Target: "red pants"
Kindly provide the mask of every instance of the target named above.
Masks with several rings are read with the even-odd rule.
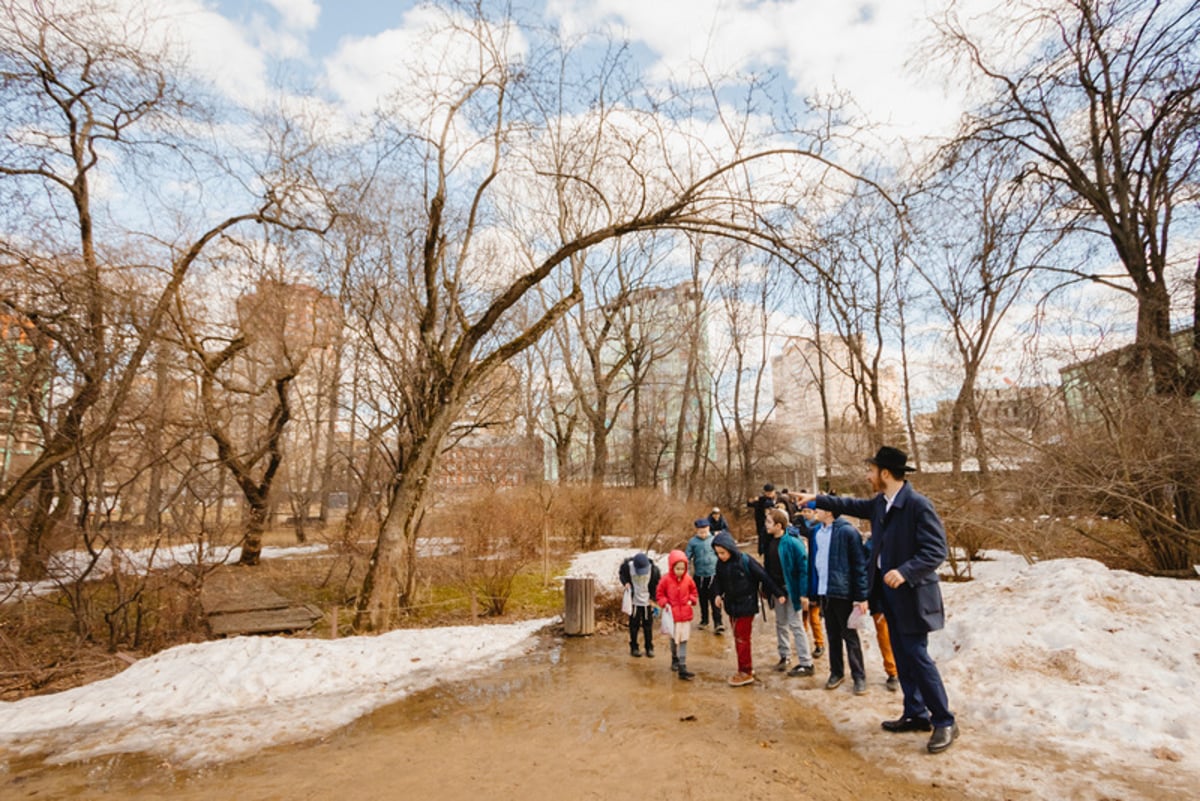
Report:
[[[754,616],[736,617],[731,618],[733,628],[735,648],[738,662],[738,673],[752,674],[752,656],[751,641]]]

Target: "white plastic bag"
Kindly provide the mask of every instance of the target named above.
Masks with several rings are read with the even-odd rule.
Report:
[[[629,586],[625,586],[623,594],[621,608],[622,614],[630,615],[633,613],[632,594],[632,588]]]
[[[674,623],[673,616],[670,605],[662,607],[660,628],[661,632],[665,635],[672,637],[674,636]]]
[[[856,629],[862,631],[872,627],[871,615],[862,613],[860,607],[855,604],[847,622],[847,627],[851,629]]]

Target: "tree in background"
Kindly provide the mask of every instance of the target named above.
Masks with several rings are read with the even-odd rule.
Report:
[[[1030,300],[1026,288],[1039,269],[1047,266],[1046,256],[1061,241],[1062,232],[1047,221],[1047,195],[1016,180],[1010,152],[970,148],[954,152],[926,188],[927,195],[916,199],[910,220],[918,245],[909,259],[936,308],[932,313],[946,322],[960,377],[946,430],[952,474],[957,481],[962,472],[964,435],[969,432],[980,477],[986,488],[990,472],[989,448],[980,408],[980,378],[998,337],[1005,338],[1003,327],[1012,307]]]
[[[446,11],[440,28],[429,31],[428,44],[471,48],[471,60],[432,59],[439,66],[414,69],[404,91],[413,93],[381,122],[387,158],[365,170],[360,205],[384,213],[374,251],[360,260],[353,293],[355,326],[371,344],[380,374],[387,375],[396,422],[390,444],[396,477],[387,491],[387,510],[358,601],[357,626],[381,629],[412,597],[415,585],[417,535],[444,440],[476,387],[499,366],[532,345],[584,297],[584,254],[620,241],[672,230],[738,237],[765,246],[777,245],[778,233],[760,223],[767,209],[785,204],[821,185],[821,173],[802,175],[790,165],[805,158],[824,165],[818,153],[798,147],[767,149],[747,140],[716,144],[672,120],[673,111],[692,113],[685,98],[677,105],[660,97],[649,112],[624,80],[622,59],[579,58],[550,35],[527,48],[525,36],[510,19],[489,19],[477,8],[469,14]],[[514,315],[524,297],[538,286],[558,286],[543,314],[535,319]]]
[[[1196,224],[1200,162],[1200,53],[1195,44],[1200,22],[1200,5],[1190,0],[1142,3],[1135,0],[1033,0],[980,18],[966,19],[957,3],[940,19],[938,49],[956,66],[961,65],[991,98],[967,117],[961,136],[1025,155],[1019,180],[1041,184],[1052,196],[1059,224],[1083,237],[1101,237],[1110,244],[1125,274],[1118,279],[1072,268],[1070,275],[1128,293],[1136,303],[1137,320],[1131,357],[1122,361],[1123,381],[1131,399],[1152,397],[1165,416],[1152,423],[1163,427],[1187,414],[1191,398],[1200,388],[1200,270],[1183,293],[1175,291],[1172,228]],[[1200,476],[1186,453],[1156,454],[1173,465],[1146,500],[1158,513],[1140,520],[1142,537],[1155,543],[1176,542],[1176,548],[1157,547],[1163,567],[1184,568],[1197,561],[1200,550],[1178,533],[1200,531]],[[1181,350],[1172,333],[1173,312],[1191,294],[1191,339]],[[1124,472],[1113,463],[1112,476]]]
[[[0,308],[27,337],[53,391],[37,402],[37,456],[8,473],[0,492],[0,513],[11,518],[23,533],[20,578],[33,580],[45,574],[47,534],[76,501],[68,474],[84,468],[70,464],[74,456],[113,434],[175,297],[192,267],[212,243],[245,222],[296,228],[325,225],[293,214],[293,202],[302,194],[306,210],[326,218],[303,163],[296,158],[297,138],[279,138],[265,144],[261,161],[239,165],[244,183],[230,182],[230,200],[246,210],[216,216],[177,197],[163,196],[148,186],[167,164],[200,180],[213,176],[195,174],[198,133],[214,123],[165,41],[153,33],[158,21],[147,8],[121,8],[96,0],[27,3],[7,0],[0,4],[0,184],[6,193],[0,237]],[[119,180],[129,174],[141,181],[146,215],[122,214],[95,188],[103,179]],[[135,289],[142,297],[130,303],[124,293]],[[32,494],[31,511],[16,510]],[[184,218],[201,222],[170,228]]]
[[[825,424],[841,436],[829,437],[838,446],[830,447],[832,462],[853,475],[850,465],[860,464],[863,452],[871,452],[882,444],[902,441],[904,434],[897,401],[898,381],[891,374],[889,347],[895,349],[900,337],[896,325],[900,280],[908,244],[900,218],[886,196],[875,192],[858,192],[821,222],[821,245],[809,258],[816,267],[816,290],[823,295],[828,329],[835,337],[836,349],[829,348],[822,339],[817,342],[823,356],[821,368],[826,374],[837,373],[854,387],[848,410],[833,410]]]
[[[259,564],[263,534],[269,522],[275,482],[285,458],[285,430],[293,414],[295,385],[305,368],[334,346],[342,326],[340,310],[331,298],[310,286],[269,277],[259,280],[254,290],[236,300],[236,325],[197,324],[183,302],[177,304],[175,318],[182,346],[194,361],[204,430],[215,444],[218,463],[227,470],[242,493],[247,508],[239,562],[245,565]]]

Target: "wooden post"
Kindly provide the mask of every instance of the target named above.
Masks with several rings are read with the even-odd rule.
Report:
[[[595,596],[595,579],[591,577],[566,577],[564,584],[565,605],[564,618],[564,630],[566,635],[592,635],[595,630],[594,600]]]
[[[331,631],[330,638],[334,639],[338,638],[338,605],[334,604],[332,608],[331,615]]]

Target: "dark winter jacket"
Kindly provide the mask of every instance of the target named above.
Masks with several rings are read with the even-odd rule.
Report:
[[[715,535],[721,531],[729,531],[729,527],[725,517],[723,514],[719,517],[714,517],[711,513],[707,518],[711,534]]]
[[[867,600],[867,553],[858,530],[849,522],[839,517],[832,522],[830,537],[826,596],[858,602]],[[815,565],[818,561],[817,528],[812,535],[812,561]],[[819,585],[814,566],[813,581],[813,592],[817,593]]]
[[[930,501],[912,489],[907,480],[896,495],[889,511],[883,493],[869,499],[857,499],[820,495],[815,500],[816,507],[871,520],[873,551],[868,561],[868,585],[871,596],[884,595],[893,614],[889,618],[889,626],[893,620],[898,630],[909,635],[940,630],[944,625],[944,605],[936,569],[946,559],[948,548],[944,528]],[[888,588],[881,579],[892,569],[898,570],[906,581],[899,588]]]
[[[777,500],[764,494],[746,504],[748,508],[753,509],[754,513],[757,536],[757,552],[760,556],[765,554],[767,541],[771,538],[766,531],[766,515],[768,510],[775,508]]]
[[[759,599],[760,591],[773,598],[783,597],[785,593],[767,574],[761,564],[741,552],[732,537],[725,531],[713,537],[713,546],[720,546],[730,553],[730,560],[718,561],[716,573],[716,588],[722,599],[723,606],[731,618],[754,616],[759,610]]]

